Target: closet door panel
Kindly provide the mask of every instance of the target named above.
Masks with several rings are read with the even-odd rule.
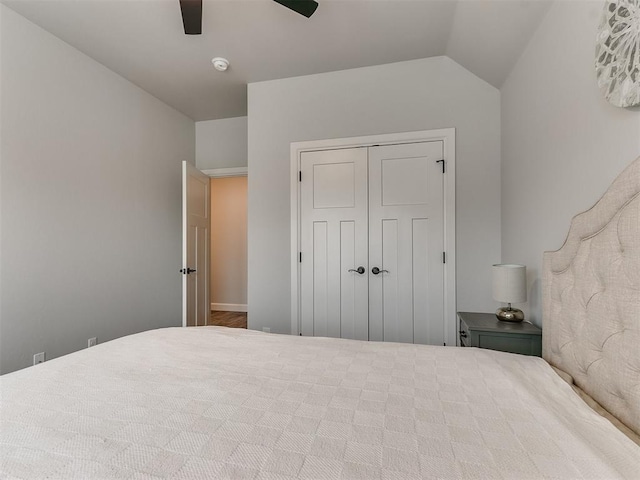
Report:
[[[442,259],[444,233],[443,228],[443,177],[441,167],[436,161],[442,159],[443,145],[441,141],[372,147],[369,151],[369,192],[370,338],[374,340],[443,345],[444,341],[443,292],[444,269]]]
[[[399,310],[399,303],[398,292],[400,287],[398,283],[399,277],[397,273],[398,261],[398,220],[382,220],[382,264],[391,272],[396,272],[385,274],[376,284],[381,285],[382,295],[382,317],[385,321],[383,325],[384,330],[384,334],[383,338],[389,341],[397,341],[397,324],[401,317]]]
[[[368,339],[368,276],[355,271],[361,266],[367,270],[368,231],[367,202],[367,151],[364,147],[340,150],[309,152],[303,153],[301,159],[301,250],[302,254],[301,275],[301,333],[305,335]]]
[[[368,299],[368,282],[364,279],[350,271],[357,262],[359,245],[366,244],[366,238],[358,238],[357,234],[356,223],[352,221],[342,221],[340,225],[340,272],[341,276],[340,283],[340,310],[339,314],[341,338],[368,340],[368,304],[362,299]]]
[[[438,162],[443,157],[443,142],[436,141],[420,143],[302,153],[301,161],[301,239],[302,251],[301,280],[301,331],[303,335],[326,336],[370,340],[443,345],[444,340],[443,295],[444,270],[442,260],[444,242],[443,219],[443,178],[441,166]]]
[[[319,335],[326,336],[328,331],[329,307],[329,265],[328,230],[327,222],[313,222],[313,279],[314,293],[312,302],[313,322],[313,335]]]

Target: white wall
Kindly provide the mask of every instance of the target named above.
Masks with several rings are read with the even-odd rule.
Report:
[[[99,342],[147,329],[181,325],[181,176],[180,160],[194,161],[194,122],[4,6],[0,5],[1,19],[1,117],[2,124],[1,159],[1,237],[0,370],[4,373],[31,365],[33,353],[45,351],[48,359],[87,347],[87,338],[97,336]]]
[[[196,166],[201,170],[221,168],[242,167],[247,167],[247,117],[237,117],[224,119],[196,122]]]
[[[621,109],[608,104],[598,90],[594,66],[595,37],[603,2],[559,1],[553,5],[501,90],[502,108],[502,261],[527,264],[528,270],[530,299],[524,310],[537,325],[541,324],[541,268],[543,251],[561,248],[573,215],[590,208],[601,196],[614,178],[640,154],[640,109]]]
[[[210,298],[214,309],[224,308],[219,304],[228,305],[238,305],[246,308],[247,300],[247,176],[237,177],[211,178],[211,246],[210,283],[211,287]]]
[[[457,210],[458,310],[493,310],[495,303],[491,300],[490,283],[491,264],[500,260],[500,100],[498,91],[445,56],[427,59],[250,84],[248,88],[249,245],[248,250],[249,274],[249,327],[257,330],[267,325],[273,332],[290,333],[290,207],[289,201],[290,142],[453,127],[457,128]]]

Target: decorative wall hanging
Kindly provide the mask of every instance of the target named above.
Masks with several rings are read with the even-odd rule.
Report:
[[[596,69],[598,84],[607,100],[618,107],[628,107],[640,105],[640,0],[608,0],[605,4],[600,24],[598,29],[596,51]]]

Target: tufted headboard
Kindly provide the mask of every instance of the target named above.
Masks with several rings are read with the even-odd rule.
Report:
[[[574,383],[633,431],[640,435],[640,157],[630,165],[613,183],[601,199],[589,210],[574,217],[565,243],[559,251],[545,252],[543,266],[543,358],[550,364],[571,375]]]

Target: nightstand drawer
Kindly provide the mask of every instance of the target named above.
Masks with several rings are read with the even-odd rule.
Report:
[[[476,347],[526,355],[541,356],[541,329],[529,323],[511,323],[498,321],[494,314],[482,313],[458,312],[459,324],[459,345],[465,347]]]
[[[540,356],[540,337],[523,336],[519,336],[511,334],[499,334],[491,332],[478,332],[476,346],[482,348],[495,350],[526,355]]]

